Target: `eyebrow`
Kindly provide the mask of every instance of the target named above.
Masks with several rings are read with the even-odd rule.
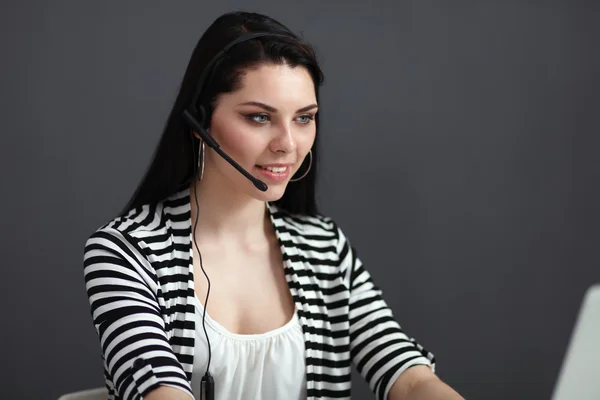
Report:
[[[247,102],[239,104],[240,105],[252,105],[257,106],[266,110],[266,111],[273,112],[277,112],[277,109],[273,107],[263,103],[254,101],[249,101],[251,102]],[[318,105],[316,104],[312,104],[307,106],[306,106],[299,109],[295,112],[303,112],[311,110],[318,107]]]

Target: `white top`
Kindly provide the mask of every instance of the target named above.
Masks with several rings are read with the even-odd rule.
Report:
[[[215,383],[215,400],[281,399],[298,400],[307,399],[306,390],[305,346],[302,328],[295,312],[291,320],[281,327],[265,333],[244,335],[231,333],[207,314],[204,320],[212,351],[210,371]],[[208,361],[208,347],[202,323],[203,306],[195,295],[195,351],[192,384],[195,399],[200,399],[200,380],[205,374]]]

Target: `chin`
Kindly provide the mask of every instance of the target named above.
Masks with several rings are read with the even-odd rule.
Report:
[[[253,192],[253,197],[261,201],[270,202],[274,202],[282,198],[285,192],[286,188],[286,184],[269,185],[267,182],[268,187],[267,191],[263,192],[255,188],[254,188]]]

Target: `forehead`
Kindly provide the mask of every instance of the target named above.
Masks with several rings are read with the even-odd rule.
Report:
[[[230,95],[235,100],[246,100],[259,101],[276,106],[284,106],[288,104],[293,107],[302,106],[316,102],[316,97],[314,83],[310,74],[306,68],[300,66],[292,67],[286,64],[277,65],[269,64],[265,64],[246,70],[241,76],[241,87]]]

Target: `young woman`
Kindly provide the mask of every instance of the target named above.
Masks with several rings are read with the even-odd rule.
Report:
[[[84,274],[93,320],[100,339],[107,388],[111,399],[295,399],[350,398],[352,363],[366,380],[378,399],[462,399],[433,374],[434,356],[404,333],[341,229],[331,219],[318,213],[315,202],[315,184],[317,175],[319,90],[323,77],[311,46],[276,21],[261,14],[239,12],[222,15],[209,27],[196,46],[150,168],[123,213],[93,233],[85,245]]]

